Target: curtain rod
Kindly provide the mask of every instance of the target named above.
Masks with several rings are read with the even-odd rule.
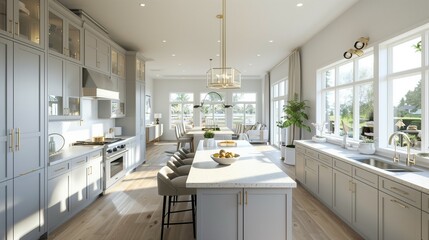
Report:
[[[288,55],[277,64],[269,70],[269,72],[273,71],[273,70],[283,63],[285,61],[294,53],[299,50],[301,49],[299,48],[294,49],[289,55]]]

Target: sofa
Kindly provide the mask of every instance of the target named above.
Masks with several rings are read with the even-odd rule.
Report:
[[[251,143],[264,143],[268,142],[268,129],[265,124],[257,123],[253,124],[255,125],[250,125],[236,124],[235,133],[233,136],[234,139],[240,139],[249,141]]]

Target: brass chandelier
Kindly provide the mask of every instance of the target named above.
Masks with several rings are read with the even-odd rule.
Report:
[[[216,89],[234,89],[241,88],[241,73],[236,69],[230,67],[226,67],[226,6],[226,0],[222,0],[222,13],[216,16],[221,22],[221,38],[220,42],[221,46],[221,55],[220,53],[221,61],[221,67],[217,68],[210,68],[207,72],[207,88]]]

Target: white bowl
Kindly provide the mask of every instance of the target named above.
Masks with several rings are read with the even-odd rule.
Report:
[[[233,163],[238,159],[239,159],[240,155],[239,154],[235,154],[234,158],[218,158],[213,156],[213,155],[214,154],[210,155],[213,160],[218,163],[224,165],[229,165]]]

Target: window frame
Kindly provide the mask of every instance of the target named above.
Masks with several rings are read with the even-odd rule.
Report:
[[[181,114],[180,112],[181,119],[178,120],[182,123],[185,123],[184,115],[185,115],[183,111],[184,107],[184,105],[189,105],[193,106],[194,104],[194,93],[190,92],[170,92],[169,95],[169,129],[172,130],[174,129],[173,123],[174,125],[176,121],[172,119],[172,104],[176,104],[181,105]],[[191,96],[192,96],[192,100],[186,101],[173,101],[171,100],[171,96],[172,94],[176,94],[178,95],[183,94],[187,94]],[[192,107],[192,113],[190,117],[189,117],[192,121],[193,123],[194,115],[194,111]]]

